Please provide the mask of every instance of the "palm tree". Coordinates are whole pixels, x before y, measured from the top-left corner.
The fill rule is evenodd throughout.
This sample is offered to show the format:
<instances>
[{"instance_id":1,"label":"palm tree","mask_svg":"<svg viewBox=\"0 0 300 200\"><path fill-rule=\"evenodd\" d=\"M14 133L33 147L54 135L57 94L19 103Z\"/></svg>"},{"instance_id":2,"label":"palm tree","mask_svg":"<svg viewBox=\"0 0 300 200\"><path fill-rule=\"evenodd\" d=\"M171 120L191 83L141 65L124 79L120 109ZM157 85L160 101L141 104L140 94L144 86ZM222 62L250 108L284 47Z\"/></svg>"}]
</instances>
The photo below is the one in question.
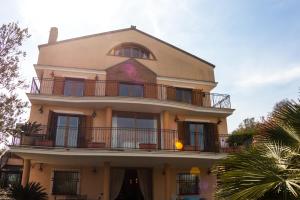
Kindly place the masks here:
<instances>
[{"instance_id":1,"label":"palm tree","mask_svg":"<svg viewBox=\"0 0 300 200\"><path fill-rule=\"evenodd\" d=\"M300 199L300 104L294 101L284 101L277 105L268 120L263 123L260 128L259 135L256 139L257 143L251 147L240 152L232 154L217 164L215 172L218 176L218 182L216 196L217 199L243 200L266 200L281 199L285 200L290 199Z\"/></svg>"},{"instance_id":2,"label":"palm tree","mask_svg":"<svg viewBox=\"0 0 300 200\"><path fill-rule=\"evenodd\" d=\"M39 184L41 183L32 182L23 187L21 184L14 185L10 188L11 196L13 199L18 200L47 200L48 198L48 196L44 188Z\"/></svg>"}]
</instances>

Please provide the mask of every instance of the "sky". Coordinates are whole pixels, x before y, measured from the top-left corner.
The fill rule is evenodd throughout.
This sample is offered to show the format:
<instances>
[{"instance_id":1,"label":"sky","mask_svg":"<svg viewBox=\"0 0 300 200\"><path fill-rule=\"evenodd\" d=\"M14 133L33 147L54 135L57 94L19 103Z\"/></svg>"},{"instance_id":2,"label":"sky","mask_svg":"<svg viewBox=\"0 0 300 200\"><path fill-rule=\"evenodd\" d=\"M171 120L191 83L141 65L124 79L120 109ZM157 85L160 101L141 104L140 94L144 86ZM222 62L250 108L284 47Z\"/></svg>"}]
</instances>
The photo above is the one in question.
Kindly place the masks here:
<instances>
[{"instance_id":1,"label":"sky","mask_svg":"<svg viewBox=\"0 0 300 200\"><path fill-rule=\"evenodd\" d=\"M272 109L275 103L285 99L299 99L300 91L300 1L296 0L166 0L129 0L123 1L117 0L0 0L0 24L5 24L11 22L18 22L21 27L28 27L31 36L22 48L27 52L27 56L21 63L21 74L29 82L35 75L33 64L37 63L38 45L47 43L50 27L58 27L58 40L60 40L124 28L134 25L139 29L172 44L216 65L215 76L218 85L212 92L231 94L232 108L236 109L228 119L228 125L229 131L235 130L243 119L250 117L258 118L267 115ZM26 98L24 91L20 91L20 96Z\"/></svg>"}]
</instances>

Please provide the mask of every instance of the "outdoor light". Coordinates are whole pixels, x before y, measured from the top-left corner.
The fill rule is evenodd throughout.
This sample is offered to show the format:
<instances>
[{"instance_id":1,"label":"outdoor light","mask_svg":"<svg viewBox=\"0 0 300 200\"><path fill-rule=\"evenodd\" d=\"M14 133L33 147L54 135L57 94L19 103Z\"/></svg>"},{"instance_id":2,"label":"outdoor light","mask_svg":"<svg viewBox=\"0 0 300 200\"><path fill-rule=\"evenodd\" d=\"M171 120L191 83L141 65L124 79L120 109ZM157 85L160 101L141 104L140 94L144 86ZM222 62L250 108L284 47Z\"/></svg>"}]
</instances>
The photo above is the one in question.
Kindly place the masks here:
<instances>
[{"instance_id":1,"label":"outdoor light","mask_svg":"<svg viewBox=\"0 0 300 200\"><path fill-rule=\"evenodd\" d=\"M190 174L195 175L200 175L200 171L201 172L199 168L197 167L192 167L190 171Z\"/></svg>"},{"instance_id":2,"label":"outdoor light","mask_svg":"<svg viewBox=\"0 0 300 200\"><path fill-rule=\"evenodd\" d=\"M42 104L38 110L42 115L43 112L43 107Z\"/></svg>"},{"instance_id":3,"label":"outdoor light","mask_svg":"<svg viewBox=\"0 0 300 200\"><path fill-rule=\"evenodd\" d=\"M92 117L95 118L96 116L96 111L94 110L92 114Z\"/></svg>"},{"instance_id":4,"label":"outdoor light","mask_svg":"<svg viewBox=\"0 0 300 200\"><path fill-rule=\"evenodd\" d=\"M176 149L178 150L182 150L183 149L183 145L181 141L176 141L175 144Z\"/></svg>"}]
</instances>

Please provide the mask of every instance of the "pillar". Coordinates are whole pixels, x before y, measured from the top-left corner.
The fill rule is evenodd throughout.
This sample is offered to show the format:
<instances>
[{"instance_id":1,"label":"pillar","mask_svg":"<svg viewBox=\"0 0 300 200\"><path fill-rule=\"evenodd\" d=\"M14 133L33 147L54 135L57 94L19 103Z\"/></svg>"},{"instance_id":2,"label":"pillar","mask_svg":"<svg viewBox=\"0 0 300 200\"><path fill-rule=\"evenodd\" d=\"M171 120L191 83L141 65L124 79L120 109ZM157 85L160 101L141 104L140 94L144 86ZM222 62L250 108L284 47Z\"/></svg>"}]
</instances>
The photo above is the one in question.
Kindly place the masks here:
<instances>
[{"instance_id":1,"label":"pillar","mask_svg":"<svg viewBox=\"0 0 300 200\"><path fill-rule=\"evenodd\" d=\"M165 176L165 200L171 200L171 171L170 166L169 164L165 164L164 168Z\"/></svg>"},{"instance_id":2,"label":"pillar","mask_svg":"<svg viewBox=\"0 0 300 200\"><path fill-rule=\"evenodd\" d=\"M169 129L170 127L169 123L170 119L170 116L169 111L163 111L163 128L165 129Z\"/></svg>"},{"instance_id":3,"label":"pillar","mask_svg":"<svg viewBox=\"0 0 300 200\"><path fill-rule=\"evenodd\" d=\"M174 140L173 142L174 138L174 135L172 134L173 133L167 130L170 129L170 124L169 126L170 120L170 116L169 111L163 111L162 115L163 121L162 119L163 125L163 129L166 130L162 132L163 141L164 141L162 145L162 149L171 150L173 146Z\"/></svg>"},{"instance_id":4,"label":"pillar","mask_svg":"<svg viewBox=\"0 0 300 200\"><path fill-rule=\"evenodd\" d=\"M104 164L103 177L103 200L109 200L110 194L110 164L109 162L105 162Z\"/></svg>"},{"instance_id":5,"label":"pillar","mask_svg":"<svg viewBox=\"0 0 300 200\"><path fill-rule=\"evenodd\" d=\"M29 159L24 159L23 167L22 178L21 183L23 187L26 186L27 182L28 184L30 174L31 162Z\"/></svg>"}]
</instances>

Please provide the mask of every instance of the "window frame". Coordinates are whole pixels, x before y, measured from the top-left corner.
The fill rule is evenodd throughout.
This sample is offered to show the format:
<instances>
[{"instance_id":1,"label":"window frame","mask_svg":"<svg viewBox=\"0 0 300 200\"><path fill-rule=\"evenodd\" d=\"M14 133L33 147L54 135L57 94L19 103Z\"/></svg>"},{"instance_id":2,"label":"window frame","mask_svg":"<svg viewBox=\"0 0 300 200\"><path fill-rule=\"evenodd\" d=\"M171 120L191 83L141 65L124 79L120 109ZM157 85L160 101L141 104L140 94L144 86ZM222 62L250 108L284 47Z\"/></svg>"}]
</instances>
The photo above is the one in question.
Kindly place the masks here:
<instances>
[{"instance_id":1,"label":"window frame","mask_svg":"<svg viewBox=\"0 0 300 200\"><path fill-rule=\"evenodd\" d=\"M57 196L76 195L79 195L80 193L81 176L80 170L78 169L54 169L52 170L51 179L51 194ZM54 192L55 176L55 172L76 173L78 174L78 179L76 185L77 183L76 188L77 186L76 190L76 194L70 194L56 193Z\"/></svg>"},{"instance_id":2,"label":"window frame","mask_svg":"<svg viewBox=\"0 0 300 200\"><path fill-rule=\"evenodd\" d=\"M72 96L81 97L85 96L85 79L81 78L76 78L66 77L64 81L63 92L63 96ZM80 82L81 85L82 83L82 94L80 95L75 94L74 96L73 92L73 87L75 87L74 85L72 88L72 84L74 84L74 82ZM70 90L71 95L66 95L66 86L68 81L72 82L71 83L71 92ZM77 90L80 88L76 88L76 90ZM77 94L78 91L76 91ZM77 85L76 87L78 87Z\"/></svg>"},{"instance_id":3,"label":"window frame","mask_svg":"<svg viewBox=\"0 0 300 200\"><path fill-rule=\"evenodd\" d=\"M175 87L176 93L176 101L186 103L192 104L193 94L193 89L187 88ZM187 96L184 94L187 92L189 92L190 97L189 101L185 101ZM181 92L181 95L179 99L177 95L178 93L176 92ZM186 98L183 98L184 97Z\"/></svg>"},{"instance_id":4,"label":"window frame","mask_svg":"<svg viewBox=\"0 0 300 200\"><path fill-rule=\"evenodd\" d=\"M107 55L114 56L126 57L131 58L141 59L152 60L156 60L156 58L152 52L147 48L142 45L134 43L123 43L114 47L109 51ZM128 55L125 55L126 53L125 49L129 49Z\"/></svg>"},{"instance_id":5,"label":"window frame","mask_svg":"<svg viewBox=\"0 0 300 200\"><path fill-rule=\"evenodd\" d=\"M194 195L199 195L200 193L200 187L199 182L200 184L200 179L199 175L192 174L187 172L181 172L176 174L176 189L177 195L183 196ZM183 180L180 180L180 176L184 176L184 175L188 176L192 176L195 177L195 180L192 180L196 182L192 182L189 184L196 184L193 186L197 189L195 190L197 191L193 192L182 193L180 187L181 185L179 184L186 184L190 182L188 182ZM191 188L193 187L188 187Z\"/></svg>"}]
</instances>

